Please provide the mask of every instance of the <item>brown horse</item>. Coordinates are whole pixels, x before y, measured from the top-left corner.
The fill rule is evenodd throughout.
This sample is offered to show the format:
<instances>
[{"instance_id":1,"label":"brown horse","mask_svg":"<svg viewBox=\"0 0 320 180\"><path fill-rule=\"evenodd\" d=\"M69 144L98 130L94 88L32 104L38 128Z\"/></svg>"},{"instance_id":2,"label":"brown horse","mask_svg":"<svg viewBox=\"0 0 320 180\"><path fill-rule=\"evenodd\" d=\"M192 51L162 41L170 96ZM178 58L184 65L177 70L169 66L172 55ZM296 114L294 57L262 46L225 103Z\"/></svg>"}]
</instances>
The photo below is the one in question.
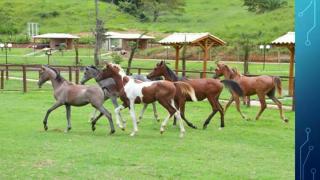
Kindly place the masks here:
<instances>
[{"instance_id":1,"label":"brown horse","mask_svg":"<svg viewBox=\"0 0 320 180\"><path fill-rule=\"evenodd\" d=\"M235 69L231 69L226 65L222 63L217 63L217 67L215 70L215 77L223 76L227 79L231 79L237 81L240 85L244 93L244 96L249 96L257 94L261 105L260 111L258 113L256 117L257 121L267 106L265 99L266 94L278 107L280 112L281 119L285 122L288 122L288 119L283 115L282 106L281 102L275 97L275 93L276 89L281 97L281 91L282 89L281 84L281 80L279 77L263 75L254 77L249 77L242 75L237 71ZM236 102L236 106L238 111L245 120L246 118L240 110L240 103L239 98L235 93L233 95L227 104L225 110L226 111L230 104L234 101Z\"/></svg>"},{"instance_id":2,"label":"brown horse","mask_svg":"<svg viewBox=\"0 0 320 180\"><path fill-rule=\"evenodd\" d=\"M67 121L67 126L66 133L71 129L71 118L70 120L71 112L71 106L82 106L90 104L108 118L110 127L111 129L110 134L114 133L115 131L111 115L103 106L104 100L104 93L102 89L98 86L94 86L76 85L66 80L61 76L59 72L52 68L47 66L42 66L38 83L38 86L41 87L45 82L50 80L54 90L54 97L56 100L55 104L50 108L48 110L43 121L45 131L48 129L47 122L49 114L54 110L61 106L65 105L66 109ZM94 128L94 124L92 124L92 129Z\"/></svg>"},{"instance_id":3,"label":"brown horse","mask_svg":"<svg viewBox=\"0 0 320 180\"><path fill-rule=\"evenodd\" d=\"M219 111L221 123L220 124L220 128L224 128L224 112L222 107L219 101L219 97L223 89L223 83L233 92L239 96L242 96L242 92L240 86L235 82L231 80L225 80L220 82L220 80L212 79L206 78L208 79L180 79L184 82L192 86L195 91L196 96L199 101L201 101L207 98L210 104L212 109L211 113L205 121L203 125L204 130L210 122L214 115ZM178 81L180 80L172 70L168 67L164 61L157 64L153 71L148 74L147 77L150 78L161 76L164 76L165 79L171 81ZM181 115L184 119L185 106L185 102L183 102L181 108ZM191 99L185 99L188 101Z\"/></svg>"},{"instance_id":4,"label":"brown horse","mask_svg":"<svg viewBox=\"0 0 320 180\"><path fill-rule=\"evenodd\" d=\"M174 98L176 93L181 93L180 95L183 99L187 94L191 99L196 100L193 88L185 83L173 83L165 80L157 81L144 82L135 80L132 77L126 76L123 70L119 65L113 64L108 63L103 71L98 75L97 80L99 81L106 78L113 78L116 84L117 89L120 93L120 98L123 102L123 105L115 109L116 118L120 118L119 114L122 109L129 107L133 123L133 131L130 136L134 136L138 131L137 123L134 108L135 103L149 104L157 101L170 113L161 125L160 132L163 133L166 125L169 119L174 115L179 122L180 128L180 137L183 137L185 131L181 117L179 111L180 107L175 106Z\"/></svg>"}]
</instances>

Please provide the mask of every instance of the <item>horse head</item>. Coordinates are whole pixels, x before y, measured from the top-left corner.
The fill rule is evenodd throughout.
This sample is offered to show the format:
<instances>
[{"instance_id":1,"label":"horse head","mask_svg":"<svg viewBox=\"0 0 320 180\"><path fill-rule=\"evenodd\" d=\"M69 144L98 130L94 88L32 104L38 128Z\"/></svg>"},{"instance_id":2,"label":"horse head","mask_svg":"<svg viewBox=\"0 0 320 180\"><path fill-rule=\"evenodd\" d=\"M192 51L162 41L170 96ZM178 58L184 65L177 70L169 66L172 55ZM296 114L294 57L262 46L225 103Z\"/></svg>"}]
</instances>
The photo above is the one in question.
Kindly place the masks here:
<instances>
[{"instance_id":1,"label":"horse head","mask_svg":"<svg viewBox=\"0 0 320 180\"><path fill-rule=\"evenodd\" d=\"M99 81L100 81L107 78L113 78L115 76L119 76L123 77L126 76L126 75L123 70L119 65L111 63L106 63L106 67L103 69L101 73L99 73L96 79Z\"/></svg>"},{"instance_id":2,"label":"horse head","mask_svg":"<svg viewBox=\"0 0 320 180\"><path fill-rule=\"evenodd\" d=\"M52 78L53 79L60 80L61 78L61 77L58 71L55 69L46 65L44 66L45 65L41 66L40 70L39 79L37 85L38 83L39 88L41 88L41 87L44 83Z\"/></svg>"},{"instance_id":3,"label":"horse head","mask_svg":"<svg viewBox=\"0 0 320 180\"><path fill-rule=\"evenodd\" d=\"M99 73L99 70L94 66L93 65L85 67L85 69L84 74L80 82L82 84L84 84L89 80L93 78L96 78Z\"/></svg>"}]
</instances>

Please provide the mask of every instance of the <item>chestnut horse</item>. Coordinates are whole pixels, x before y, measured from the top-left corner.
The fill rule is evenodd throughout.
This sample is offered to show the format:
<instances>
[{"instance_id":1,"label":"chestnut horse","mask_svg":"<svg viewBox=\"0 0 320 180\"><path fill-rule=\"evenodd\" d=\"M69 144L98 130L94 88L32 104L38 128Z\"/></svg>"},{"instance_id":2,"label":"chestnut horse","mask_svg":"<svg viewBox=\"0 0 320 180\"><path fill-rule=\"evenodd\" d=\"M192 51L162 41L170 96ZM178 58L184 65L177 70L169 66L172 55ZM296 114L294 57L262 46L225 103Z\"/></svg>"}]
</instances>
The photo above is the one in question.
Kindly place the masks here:
<instances>
[{"instance_id":1,"label":"chestnut horse","mask_svg":"<svg viewBox=\"0 0 320 180\"><path fill-rule=\"evenodd\" d=\"M158 101L169 113L161 125L160 132L163 133L166 125L169 119L174 115L179 122L180 128L180 137L184 137L185 130L181 118L179 109L181 108L175 105L174 97L178 92L183 99L186 95L190 96L192 100L197 101L192 87L185 83L173 83L165 80L157 81L145 82L134 80L132 77L126 76L123 70L120 66L115 64L107 63L106 68L101 71L103 72L99 74L97 78L98 81L108 78L112 78L115 80L117 89L120 93L120 98L123 102L123 105L115 109L116 118L120 118L119 114L122 109L129 107L133 123L133 132L129 135L134 136L138 131L136 117L134 107L135 103L139 103L148 104Z\"/></svg>"},{"instance_id":2,"label":"chestnut horse","mask_svg":"<svg viewBox=\"0 0 320 180\"><path fill-rule=\"evenodd\" d=\"M184 78L184 79L180 78L182 81L179 82L184 82L190 85L194 88L197 99L201 101L207 98L210 104L212 109L211 113L205 121L203 125L204 130L210 122L214 115L219 111L220 115L220 128L224 128L224 112L222 107L219 101L219 97L223 89L223 84L233 92L239 96L242 96L242 91L238 83L234 81L230 80L226 80L222 81L210 78L196 79L188 79ZM175 73L168 67L164 61L157 64L153 71L148 74L147 77L150 78L161 76L164 76L165 79L169 81L179 81L179 79ZM185 102L183 102L181 108L181 117L185 118L184 114L185 110ZM191 99L185 99L188 101Z\"/></svg>"},{"instance_id":3,"label":"chestnut horse","mask_svg":"<svg viewBox=\"0 0 320 180\"><path fill-rule=\"evenodd\" d=\"M104 93L102 89L98 86L94 86L76 85L66 80L61 76L59 72L52 68L48 66L42 66L41 68L40 75L38 83L39 89L46 81L50 80L54 91L54 97L56 100L55 104L50 108L48 110L43 121L45 131L48 129L47 122L49 114L54 110L61 106L65 105L66 109L67 123L66 133L71 129L71 118L70 120L71 112L71 106L82 106L90 104L96 109L106 116L109 121L109 124L111 129L110 134L114 133L115 131L111 115L103 106L104 100Z\"/></svg>"},{"instance_id":4,"label":"chestnut horse","mask_svg":"<svg viewBox=\"0 0 320 180\"><path fill-rule=\"evenodd\" d=\"M258 113L256 117L257 121L267 106L265 99L266 94L278 107L280 112L281 119L285 122L288 122L288 120L283 114L282 107L282 103L275 97L275 93L276 89L281 97L281 92L282 88L281 84L281 80L279 77L263 75L258 76L254 77L249 77L242 75L237 71L235 69L231 69L226 65L222 63L217 63L217 67L215 70L215 77L223 76L227 79L231 79L237 81L240 85L244 93L244 96L249 96L257 94L261 105L260 111ZM236 102L236 106L238 111L245 120L246 116L240 111L240 103L238 95L233 95L225 107L225 112L230 104L234 101Z\"/></svg>"}]
</instances>

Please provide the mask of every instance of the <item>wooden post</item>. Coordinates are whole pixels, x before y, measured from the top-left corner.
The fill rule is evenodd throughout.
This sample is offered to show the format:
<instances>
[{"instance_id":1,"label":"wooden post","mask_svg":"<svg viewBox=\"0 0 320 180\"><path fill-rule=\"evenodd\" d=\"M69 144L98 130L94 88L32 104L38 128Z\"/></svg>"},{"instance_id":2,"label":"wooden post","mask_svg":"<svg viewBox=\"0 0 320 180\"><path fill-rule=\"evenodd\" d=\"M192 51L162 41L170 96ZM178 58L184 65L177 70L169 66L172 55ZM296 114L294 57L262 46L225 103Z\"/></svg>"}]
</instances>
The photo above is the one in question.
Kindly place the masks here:
<instances>
[{"instance_id":1,"label":"wooden post","mask_svg":"<svg viewBox=\"0 0 320 180\"><path fill-rule=\"evenodd\" d=\"M294 62L295 64L294 59L295 49L294 45L291 45L288 47L290 51L290 62L289 77L289 96L291 96L292 98L294 89L293 83L294 73Z\"/></svg>"},{"instance_id":2,"label":"wooden post","mask_svg":"<svg viewBox=\"0 0 320 180\"><path fill-rule=\"evenodd\" d=\"M68 67L69 77L69 81L72 82L72 67L70 66Z\"/></svg>"},{"instance_id":3,"label":"wooden post","mask_svg":"<svg viewBox=\"0 0 320 180\"><path fill-rule=\"evenodd\" d=\"M1 75L0 79L1 83L0 84L0 89L4 89L4 72L2 69L1 72L0 77Z\"/></svg>"},{"instance_id":4,"label":"wooden post","mask_svg":"<svg viewBox=\"0 0 320 180\"><path fill-rule=\"evenodd\" d=\"M23 92L26 93L27 91L27 87L26 72L26 66L24 65L22 66L23 74Z\"/></svg>"},{"instance_id":5,"label":"wooden post","mask_svg":"<svg viewBox=\"0 0 320 180\"><path fill-rule=\"evenodd\" d=\"M80 68L76 67L75 74L75 83L78 84L79 84L79 69Z\"/></svg>"},{"instance_id":6,"label":"wooden post","mask_svg":"<svg viewBox=\"0 0 320 180\"><path fill-rule=\"evenodd\" d=\"M174 46L174 47L176 51L175 67L175 71L178 76L179 64L179 55L180 47L178 46Z\"/></svg>"},{"instance_id":7,"label":"wooden post","mask_svg":"<svg viewBox=\"0 0 320 180\"><path fill-rule=\"evenodd\" d=\"M141 73L141 68L138 68L138 75L142 74Z\"/></svg>"},{"instance_id":8,"label":"wooden post","mask_svg":"<svg viewBox=\"0 0 320 180\"><path fill-rule=\"evenodd\" d=\"M41 70L38 70L38 79L40 79L41 74Z\"/></svg>"},{"instance_id":9,"label":"wooden post","mask_svg":"<svg viewBox=\"0 0 320 180\"><path fill-rule=\"evenodd\" d=\"M208 49L205 45L204 52L203 67L203 71L202 78L206 78L207 65L208 55Z\"/></svg>"},{"instance_id":10,"label":"wooden post","mask_svg":"<svg viewBox=\"0 0 320 180\"><path fill-rule=\"evenodd\" d=\"M6 80L10 79L9 78L9 73L8 75L9 68L7 64L5 65L6 73Z\"/></svg>"}]
</instances>

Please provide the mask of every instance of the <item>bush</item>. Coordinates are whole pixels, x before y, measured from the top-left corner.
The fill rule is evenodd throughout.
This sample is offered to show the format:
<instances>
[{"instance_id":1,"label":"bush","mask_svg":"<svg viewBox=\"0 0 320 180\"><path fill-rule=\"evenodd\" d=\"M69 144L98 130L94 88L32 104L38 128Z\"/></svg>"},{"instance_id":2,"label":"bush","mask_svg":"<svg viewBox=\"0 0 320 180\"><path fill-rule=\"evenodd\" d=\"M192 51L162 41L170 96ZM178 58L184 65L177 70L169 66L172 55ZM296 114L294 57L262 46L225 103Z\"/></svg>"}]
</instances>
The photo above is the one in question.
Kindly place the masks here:
<instances>
[{"instance_id":1,"label":"bush","mask_svg":"<svg viewBox=\"0 0 320 180\"><path fill-rule=\"evenodd\" d=\"M283 7L287 5L287 1L285 0L244 0L244 6L246 6L248 7L248 11L259 13L263 13L269 11L270 11Z\"/></svg>"},{"instance_id":2,"label":"bush","mask_svg":"<svg viewBox=\"0 0 320 180\"><path fill-rule=\"evenodd\" d=\"M124 61L122 57L122 56L117 53L113 53L111 55L112 61L113 63L118 64L119 64Z\"/></svg>"}]
</instances>

